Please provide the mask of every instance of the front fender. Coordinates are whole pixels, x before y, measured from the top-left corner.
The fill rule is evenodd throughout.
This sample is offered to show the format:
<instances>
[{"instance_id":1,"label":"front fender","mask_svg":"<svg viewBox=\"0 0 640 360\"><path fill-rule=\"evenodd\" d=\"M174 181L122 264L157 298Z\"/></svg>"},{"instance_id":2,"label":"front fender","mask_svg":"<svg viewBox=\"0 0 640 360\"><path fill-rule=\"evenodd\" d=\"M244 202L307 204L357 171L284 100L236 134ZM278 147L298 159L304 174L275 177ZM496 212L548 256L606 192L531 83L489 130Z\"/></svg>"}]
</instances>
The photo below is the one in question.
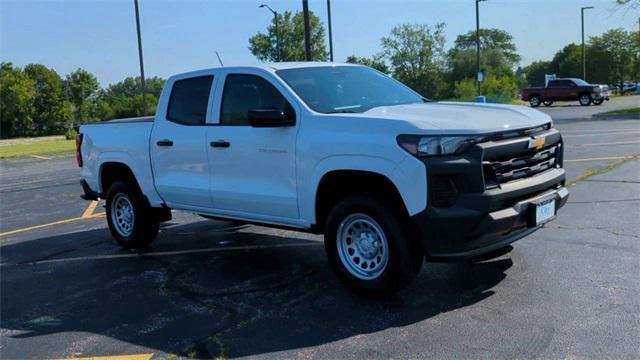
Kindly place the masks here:
<instances>
[{"instance_id":1,"label":"front fender","mask_svg":"<svg viewBox=\"0 0 640 360\"><path fill-rule=\"evenodd\" d=\"M408 159L398 164L388 159L381 157L361 155L337 155L324 158L315 165L310 176L299 180L298 194L301 218L310 224L315 223L316 194L321 180L329 172L341 170L362 171L380 174L390 180L397 189L401 196L405 206L411 216L423 210L426 206L427 195L426 190L426 173L424 169L424 165L415 159Z\"/></svg>"}]
</instances>

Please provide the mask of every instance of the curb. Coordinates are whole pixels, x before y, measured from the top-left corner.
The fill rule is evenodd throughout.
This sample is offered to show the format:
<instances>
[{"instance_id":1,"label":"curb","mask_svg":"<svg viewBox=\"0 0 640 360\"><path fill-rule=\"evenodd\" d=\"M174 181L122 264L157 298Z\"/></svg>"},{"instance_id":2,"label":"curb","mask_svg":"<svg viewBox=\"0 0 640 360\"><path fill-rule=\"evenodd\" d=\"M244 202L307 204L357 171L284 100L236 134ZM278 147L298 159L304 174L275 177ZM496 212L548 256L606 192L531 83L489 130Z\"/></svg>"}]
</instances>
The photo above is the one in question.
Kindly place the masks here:
<instances>
[{"instance_id":1,"label":"curb","mask_svg":"<svg viewBox=\"0 0 640 360\"><path fill-rule=\"evenodd\" d=\"M591 116L591 119L596 120L640 120L640 114L629 114L613 115L609 115L595 114Z\"/></svg>"}]
</instances>

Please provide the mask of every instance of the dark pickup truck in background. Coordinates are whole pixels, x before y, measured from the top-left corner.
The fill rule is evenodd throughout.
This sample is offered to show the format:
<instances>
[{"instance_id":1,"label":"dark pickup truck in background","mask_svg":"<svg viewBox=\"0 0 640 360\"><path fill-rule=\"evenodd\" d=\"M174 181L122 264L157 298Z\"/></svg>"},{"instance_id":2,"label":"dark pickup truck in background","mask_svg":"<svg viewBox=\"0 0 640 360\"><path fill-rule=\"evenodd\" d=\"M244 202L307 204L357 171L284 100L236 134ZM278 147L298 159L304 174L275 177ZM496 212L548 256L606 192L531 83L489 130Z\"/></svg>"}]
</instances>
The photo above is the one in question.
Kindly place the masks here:
<instances>
[{"instance_id":1,"label":"dark pickup truck in background","mask_svg":"<svg viewBox=\"0 0 640 360\"><path fill-rule=\"evenodd\" d=\"M546 87L532 87L523 89L521 96L522 100L528 101L532 107L537 107L543 104L550 107L554 101L578 101L582 106L587 106L592 103L596 105L602 104L605 100L609 101L609 88L605 85L600 85L590 84L580 79L569 78L563 79L550 80Z\"/></svg>"}]
</instances>

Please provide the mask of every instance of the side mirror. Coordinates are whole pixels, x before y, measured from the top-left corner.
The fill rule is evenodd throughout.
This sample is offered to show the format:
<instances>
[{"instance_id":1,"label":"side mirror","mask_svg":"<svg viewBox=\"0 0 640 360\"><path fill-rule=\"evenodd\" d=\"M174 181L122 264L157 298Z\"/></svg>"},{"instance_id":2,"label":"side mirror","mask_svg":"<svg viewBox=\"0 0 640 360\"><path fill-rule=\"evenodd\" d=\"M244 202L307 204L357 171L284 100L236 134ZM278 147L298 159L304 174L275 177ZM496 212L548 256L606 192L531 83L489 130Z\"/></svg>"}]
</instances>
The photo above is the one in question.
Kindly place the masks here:
<instances>
[{"instance_id":1,"label":"side mirror","mask_svg":"<svg viewBox=\"0 0 640 360\"><path fill-rule=\"evenodd\" d=\"M288 114L280 110L270 109L256 109L248 111L248 116L249 122L252 127L286 127L295 125L295 117Z\"/></svg>"}]
</instances>

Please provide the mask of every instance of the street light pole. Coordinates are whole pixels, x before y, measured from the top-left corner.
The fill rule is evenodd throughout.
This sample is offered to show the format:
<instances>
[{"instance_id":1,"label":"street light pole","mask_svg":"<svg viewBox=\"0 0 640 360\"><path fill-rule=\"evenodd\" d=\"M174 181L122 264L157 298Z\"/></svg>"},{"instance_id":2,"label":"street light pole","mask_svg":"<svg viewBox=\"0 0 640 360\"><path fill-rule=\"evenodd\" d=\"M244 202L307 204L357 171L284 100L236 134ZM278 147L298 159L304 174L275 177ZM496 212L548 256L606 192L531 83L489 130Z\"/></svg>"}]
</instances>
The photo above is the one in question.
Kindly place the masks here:
<instances>
[{"instance_id":1,"label":"street light pole","mask_svg":"<svg viewBox=\"0 0 640 360\"><path fill-rule=\"evenodd\" d=\"M142 98L143 103L142 106L142 116L145 116L147 108L146 103L146 91L144 70L143 53L142 48L141 31L139 15L139 11L138 0L134 0L135 12L137 31L137 37L139 57L140 69L141 76Z\"/></svg>"},{"instance_id":2,"label":"street light pole","mask_svg":"<svg viewBox=\"0 0 640 360\"><path fill-rule=\"evenodd\" d=\"M480 36L479 13L479 2L487 0L475 0L476 10L476 48L477 52L476 56L477 68L477 92L480 97L482 93L481 88L481 82L479 77L481 72L480 57Z\"/></svg>"},{"instance_id":3,"label":"street light pole","mask_svg":"<svg viewBox=\"0 0 640 360\"><path fill-rule=\"evenodd\" d=\"M308 4L308 0L303 0L303 10L305 38L305 49L306 61L312 61L311 45L310 26L309 13Z\"/></svg>"},{"instance_id":4,"label":"street light pole","mask_svg":"<svg viewBox=\"0 0 640 360\"><path fill-rule=\"evenodd\" d=\"M276 37L276 42L277 62L282 61L282 52L280 44L280 39L278 27L278 23L279 21L278 16L278 12L274 10L266 4L263 4L258 7L261 8L265 8L272 12L274 16L275 29Z\"/></svg>"},{"instance_id":5,"label":"street light pole","mask_svg":"<svg viewBox=\"0 0 640 360\"><path fill-rule=\"evenodd\" d=\"M327 0L327 4L328 22L328 27L329 43L330 57L330 61L333 62L334 60L333 52L332 31L331 10L330 0Z\"/></svg>"},{"instance_id":6,"label":"street light pole","mask_svg":"<svg viewBox=\"0 0 640 360\"><path fill-rule=\"evenodd\" d=\"M584 28L584 10L592 9L595 7L591 6L587 6L589 7L582 7L581 10L581 19L582 39L582 50L583 80L586 81L586 56L585 49Z\"/></svg>"}]
</instances>

